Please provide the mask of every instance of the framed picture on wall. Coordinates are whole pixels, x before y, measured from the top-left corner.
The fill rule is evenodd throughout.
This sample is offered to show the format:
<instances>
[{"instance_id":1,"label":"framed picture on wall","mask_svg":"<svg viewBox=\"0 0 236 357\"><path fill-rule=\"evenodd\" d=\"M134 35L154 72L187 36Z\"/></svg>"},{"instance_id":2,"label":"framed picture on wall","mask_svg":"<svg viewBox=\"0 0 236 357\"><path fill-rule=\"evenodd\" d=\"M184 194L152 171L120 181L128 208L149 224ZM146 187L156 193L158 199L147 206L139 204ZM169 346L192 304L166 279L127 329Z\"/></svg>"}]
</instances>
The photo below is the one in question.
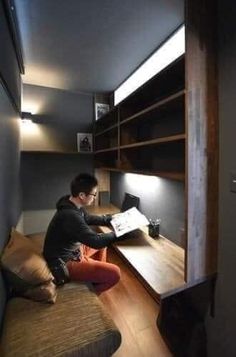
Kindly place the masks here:
<instances>
[{"instance_id":1,"label":"framed picture on wall","mask_svg":"<svg viewBox=\"0 0 236 357\"><path fill-rule=\"evenodd\" d=\"M95 119L97 120L99 119L104 115L109 112L110 108L109 104L99 103L95 103Z\"/></svg>"},{"instance_id":2,"label":"framed picture on wall","mask_svg":"<svg viewBox=\"0 0 236 357\"><path fill-rule=\"evenodd\" d=\"M93 138L91 133L77 133L77 146L78 152L92 152L93 150Z\"/></svg>"}]
</instances>

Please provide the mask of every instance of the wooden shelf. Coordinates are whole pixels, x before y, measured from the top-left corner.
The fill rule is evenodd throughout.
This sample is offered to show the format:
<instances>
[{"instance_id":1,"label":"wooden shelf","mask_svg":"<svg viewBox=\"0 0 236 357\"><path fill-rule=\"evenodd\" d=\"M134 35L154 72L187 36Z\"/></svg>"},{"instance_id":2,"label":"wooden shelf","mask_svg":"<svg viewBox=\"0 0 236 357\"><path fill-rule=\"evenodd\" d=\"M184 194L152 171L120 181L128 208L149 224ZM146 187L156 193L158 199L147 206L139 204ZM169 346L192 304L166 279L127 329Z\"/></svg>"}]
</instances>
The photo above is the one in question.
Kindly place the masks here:
<instances>
[{"instance_id":1,"label":"wooden shelf","mask_svg":"<svg viewBox=\"0 0 236 357\"><path fill-rule=\"evenodd\" d=\"M120 171L132 173L147 175L152 176L156 176L173 180L182 181L186 180L185 179L185 173L183 172L170 172L152 171L145 171L131 170L127 170L120 168L121 169L116 169L112 171Z\"/></svg>"},{"instance_id":2,"label":"wooden shelf","mask_svg":"<svg viewBox=\"0 0 236 357\"><path fill-rule=\"evenodd\" d=\"M119 142L118 141L118 127L119 126L115 125L111 127L108 128L110 129L105 130L101 133L95 136L94 149L94 151L102 151L108 149L112 149L118 147Z\"/></svg>"},{"instance_id":3,"label":"wooden shelf","mask_svg":"<svg viewBox=\"0 0 236 357\"><path fill-rule=\"evenodd\" d=\"M86 155L90 155L95 153L93 152L87 152L69 151L55 151L37 150L21 150L21 153L26 154L52 154L69 155L81 155L79 154Z\"/></svg>"},{"instance_id":4,"label":"wooden shelf","mask_svg":"<svg viewBox=\"0 0 236 357\"><path fill-rule=\"evenodd\" d=\"M114 148L109 148L95 151L94 153L96 154L103 153L107 152L114 151L118 150L118 147L112 147Z\"/></svg>"},{"instance_id":5,"label":"wooden shelf","mask_svg":"<svg viewBox=\"0 0 236 357\"><path fill-rule=\"evenodd\" d=\"M185 90L181 90L176 93L172 95L171 95L164 99L159 101L156 103L127 118L120 121L120 125L122 125L134 120L135 119L140 119L144 118L144 114L150 113L152 111L159 109L168 105L170 105L175 101L183 97L185 97L184 96L186 92Z\"/></svg>"},{"instance_id":6,"label":"wooden shelf","mask_svg":"<svg viewBox=\"0 0 236 357\"><path fill-rule=\"evenodd\" d=\"M94 136L97 137L103 134L112 130L113 129L118 127L118 124L115 124L111 126L97 133L96 132Z\"/></svg>"},{"instance_id":7,"label":"wooden shelf","mask_svg":"<svg viewBox=\"0 0 236 357\"><path fill-rule=\"evenodd\" d=\"M106 166L103 166L99 167L99 168L106 171L113 171L118 172L123 171L119 168Z\"/></svg>"},{"instance_id":8,"label":"wooden shelf","mask_svg":"<svg viewBox=\"0 0 236 357\"><path fill-rule=\"evenodd\" d=\"M167 137L150 140L142 142L134 143L136 144L123 145L119 147L107 148L108 149L98 150L94 152L95 154L100 153L117 150L120 149L125 149L139 147L144 146L155 145L159 144L185 140L185 134L182 134L178 135Z\"/></svg>"},{"instance_id":9,"label":"wooden shelf","mask_svg":"<svg viewBox=\"0 0 236 357\"><path fill-rule=\"evenodd\" d=\"M173 62L171 63L160 72L127 97L124 101L120 103L120 122L146 109L160 101L184 89L185 87L184 76L185 78L185 56L181 56Z\"/></svg>"},{"instance_id":10,"label":"wooden shelf","mask_svg":"<svg viewBox=\"0 0 236 357\"><path fill-rule=\"evenodd\" d=\"M171 179L182 181L185 179L185 141L186 137L185 120L185 98L186 92L184 88L185 66L185 57L181 56L129 96L110 112L103 117L99 122L95 122L95 165L100 168L104 167L114 171L121 171L139 173L150 175L155 175Z\"/></svg>"},{"instance_id":11,"label":"wooden shelf","mask_svg":"<svg viewBox=\"0 0 236 357\"><path fill-rule=\"evenodd\" d=\"M120 146L120 149L134 148L137 147L145 146L154 145L165 143L167 143L175 141L185 140L185 134L179 134L181 135L176 135L167 137L159 138L142 142L138 142L133 144L124 145Z\"/></svg>"},{"instance_id":12,"label":"wooden shelf","mask_svg":"<svg viewBox=\"0 0 236 357\"><path fill-rule=\"evenodd\" d=\"M94 132L94 136L102 135L104 133L114 128L118 125L118 107L113 107L108 113L104 115L95 122L94 128L95 128Z\"/></svg>"},{"instance_id":13,"label":"wooden shelf","mask_svg":"<svg viewBox=\"0 0 236 357\"><path fill-rule=\"evenodd\" d=\"M107 171L119 172L130 173L146 175L151 176L156 176L173 180L180 181L184 181L185 179L185 173L183 172L170 172L154 171L136 170L128 168L122 168L122 166L116 167L101 166L100 169Z\"/></svg>"}]
</instances>

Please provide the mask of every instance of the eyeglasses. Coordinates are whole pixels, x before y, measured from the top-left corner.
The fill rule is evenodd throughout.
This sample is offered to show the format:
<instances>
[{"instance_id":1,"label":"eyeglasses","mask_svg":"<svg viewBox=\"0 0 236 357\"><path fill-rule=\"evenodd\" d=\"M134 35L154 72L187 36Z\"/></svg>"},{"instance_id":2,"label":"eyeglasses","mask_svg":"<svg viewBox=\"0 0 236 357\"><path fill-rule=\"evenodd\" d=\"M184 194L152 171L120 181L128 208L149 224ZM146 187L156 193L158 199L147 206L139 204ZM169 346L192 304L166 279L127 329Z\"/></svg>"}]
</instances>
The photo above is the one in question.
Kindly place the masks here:
<instances>
[{"instance_id":1,"label":"eyeglasses","mask_svg":"<svg viewBox=\"0 0 236 357\"><path fill-rule=\"evenodd\" d=\"M90 193L86 195L92 195L90 196L96 197L97 195L97 193Z\"/></svg>"}]
</instances>

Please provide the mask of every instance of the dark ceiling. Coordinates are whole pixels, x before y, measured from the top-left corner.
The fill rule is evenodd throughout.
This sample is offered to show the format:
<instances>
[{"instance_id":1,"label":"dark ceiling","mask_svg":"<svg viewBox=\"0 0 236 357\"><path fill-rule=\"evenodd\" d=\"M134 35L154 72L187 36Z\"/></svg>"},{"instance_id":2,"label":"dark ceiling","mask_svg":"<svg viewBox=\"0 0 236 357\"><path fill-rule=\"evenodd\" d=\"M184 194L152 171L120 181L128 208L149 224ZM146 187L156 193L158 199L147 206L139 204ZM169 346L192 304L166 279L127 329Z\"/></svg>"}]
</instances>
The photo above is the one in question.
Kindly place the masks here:
<instances>
[{"instance_id":1,"label":"dark ceiling","mask_svg":"<svg viewBox=\"0 0 236 357\"><path fill-rule=\"evenodd\" d=\"M164 40L178 27L184 22L184 0L15 0L15 4L23 48L25 71L23 78L24 83L88 93L103 92L111 92L120 85L158 46Z\"/></svg>"}]
</instances>

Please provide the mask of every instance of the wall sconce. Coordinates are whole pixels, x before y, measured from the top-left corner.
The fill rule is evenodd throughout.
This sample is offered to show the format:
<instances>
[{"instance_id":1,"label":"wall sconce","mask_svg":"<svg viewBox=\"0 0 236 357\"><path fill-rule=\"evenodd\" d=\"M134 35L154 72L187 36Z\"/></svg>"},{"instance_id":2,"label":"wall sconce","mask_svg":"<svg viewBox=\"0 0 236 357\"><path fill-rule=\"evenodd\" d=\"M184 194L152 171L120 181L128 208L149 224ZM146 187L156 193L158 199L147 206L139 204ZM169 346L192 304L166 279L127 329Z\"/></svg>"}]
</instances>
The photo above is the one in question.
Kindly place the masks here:
<instances>
[{"instance_id":1,"label":"wall sconce","mask_svg":"<svg viewBox=\"0 0 236 357\"><path fill-rule=\"evenodd\" d=\"M33 122L33 117L32 113L28 112L22 112L21 115L21 119L23 124L32 124Z\"/></svg>"}]
</instances>

